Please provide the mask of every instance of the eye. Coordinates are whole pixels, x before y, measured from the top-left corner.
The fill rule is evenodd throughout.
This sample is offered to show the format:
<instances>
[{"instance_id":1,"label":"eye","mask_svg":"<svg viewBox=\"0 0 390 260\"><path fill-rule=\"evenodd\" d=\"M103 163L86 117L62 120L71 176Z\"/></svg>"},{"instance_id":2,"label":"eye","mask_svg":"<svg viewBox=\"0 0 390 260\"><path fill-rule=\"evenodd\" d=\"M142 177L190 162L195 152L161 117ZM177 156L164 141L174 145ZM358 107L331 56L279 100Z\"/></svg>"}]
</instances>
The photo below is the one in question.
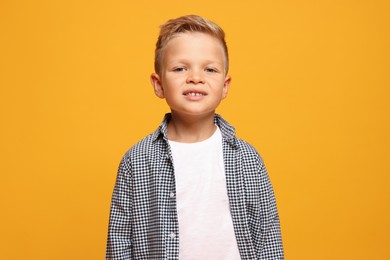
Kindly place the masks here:
<instances>
[{"instance_id":1,"label":"eye","mask_svg":"<svg viewBox=\"0 0 390 260\"><path fill-rule=\"evenodd\" d=\"M214 73L219 72L214 68L208 67L210 68L206 68L205 71L210 73Z\"/></svg>"},{"instance_id":2,"label":"eye","mask_svg":"<svg viewBox=\"0 0 390 260\"><path fill-rule=\"evenodd\" d=\"M173 68L173 71L176 72L182 72L186 70L186 68L184 67L177 67Z\"/></svg>"}]
</instances>

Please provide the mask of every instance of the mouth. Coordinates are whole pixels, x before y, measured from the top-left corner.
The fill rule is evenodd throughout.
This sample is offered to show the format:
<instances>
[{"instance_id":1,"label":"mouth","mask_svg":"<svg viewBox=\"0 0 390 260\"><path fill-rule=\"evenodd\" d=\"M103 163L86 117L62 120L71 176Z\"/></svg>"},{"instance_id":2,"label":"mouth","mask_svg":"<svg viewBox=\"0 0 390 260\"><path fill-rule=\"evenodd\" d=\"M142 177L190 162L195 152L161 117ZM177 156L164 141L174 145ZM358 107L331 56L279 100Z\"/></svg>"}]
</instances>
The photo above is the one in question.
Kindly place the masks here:
<instances>
[{"instance_id":1,"label":"mouth","mask_svg":"<svg viewBox=\"0 0 390 260\"><path fill-rule=\"evenodd\" d=\"M207 94L208 93L197 91L193 91L193 90L191 91L187 91L183 93L183 95L191 97L193 97L206 96Z\"/></svg>"},{"instance_id":2,"label":"mouth","mask_svg":"<svg viewBox=\"0 0 390 260\"><path fill-rule=\"evenodd\" d=\"M205 96L205 94L201 93L189 92L191 93L186 93L185 96Z\"/></svg>"}]
</instances>

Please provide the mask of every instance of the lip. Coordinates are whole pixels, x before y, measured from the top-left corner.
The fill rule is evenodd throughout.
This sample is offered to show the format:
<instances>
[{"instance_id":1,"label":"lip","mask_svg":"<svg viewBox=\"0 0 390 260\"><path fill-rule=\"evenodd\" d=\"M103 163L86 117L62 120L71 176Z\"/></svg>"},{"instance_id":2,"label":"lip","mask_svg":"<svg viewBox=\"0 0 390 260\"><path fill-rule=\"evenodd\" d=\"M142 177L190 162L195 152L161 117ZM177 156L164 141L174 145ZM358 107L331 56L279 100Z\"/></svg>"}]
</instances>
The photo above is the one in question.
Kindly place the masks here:
<instances>
[{"instance_id":1,"label":"lip","mask_svg":"<svg viewBox=\"0 0 390 260\"><path fill-rule=\"evenodd\" d=\"M200 97L207 96L207 93L205 91L201 90L194 89L190 89L183 92L184 97L185 96L194 97Z\"/></svg>"},{"instance_id":2,"label":"lip","mask_svg":"<svg viewBox=\"0 0 390 260\"><path fill-rule=\"evenodd\" d=\"M207 93L201 90L189 89L190 90L186 90L183 94L187 100L193 101L197 101L203 99L206 95L207 97Z\"/></svg>"}]
</instances>

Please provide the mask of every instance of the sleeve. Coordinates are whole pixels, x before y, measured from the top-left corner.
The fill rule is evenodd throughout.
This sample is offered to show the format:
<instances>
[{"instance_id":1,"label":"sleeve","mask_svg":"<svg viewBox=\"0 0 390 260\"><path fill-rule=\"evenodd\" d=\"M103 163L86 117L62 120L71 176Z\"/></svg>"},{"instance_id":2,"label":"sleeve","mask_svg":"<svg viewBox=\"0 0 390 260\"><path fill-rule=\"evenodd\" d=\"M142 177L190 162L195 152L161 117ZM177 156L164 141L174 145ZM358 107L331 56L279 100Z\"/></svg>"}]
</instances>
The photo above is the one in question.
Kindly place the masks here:
<instances>
[{"instance_id":1,"label":"sleeve","mask_svg":"<svg viewBox=\"0 0 390 260\"><path fill-rule=\"evenodd\" d=\"M262 164L260 170L262 181L262 186L265 187L265 191L264 195L267 197L265 199L266 203L263 207L263 212L265 213L264 222L264 230L262 242L262 247L260 259L284 259L284 253L281 234L279 217L274 193L273 188L264 164Z\"/></svg>"},{"instance_id":2,"label":"sleeve","mask_svg":"<svg viewBox=\"0 0 390 260\"><path fill-rule=\"evenodd\" d=\"M128 260L133 259L131 251L131 244L132 230L131 226L132 216L132 202L131 167L125 156L122 160L119 167L112 197L110 213L106 254L106 260L120 260L124 259Z\"/></svg>"}]
</instances>

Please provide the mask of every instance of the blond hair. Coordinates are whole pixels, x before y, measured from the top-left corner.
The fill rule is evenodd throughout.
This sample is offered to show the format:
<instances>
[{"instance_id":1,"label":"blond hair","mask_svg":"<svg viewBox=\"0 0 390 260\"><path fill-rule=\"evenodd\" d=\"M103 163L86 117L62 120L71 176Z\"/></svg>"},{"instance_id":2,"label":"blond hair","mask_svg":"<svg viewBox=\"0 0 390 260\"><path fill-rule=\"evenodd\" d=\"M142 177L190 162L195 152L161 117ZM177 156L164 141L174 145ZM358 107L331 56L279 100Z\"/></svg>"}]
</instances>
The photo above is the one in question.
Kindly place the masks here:
<instances>
[{"instance_id":1,"label":"blond hair","mask_svg":"<svg viewBox=\"0 0 390 260\"><path fill-rule=\"evenodd\" d=\"M195 15L186 15L181 17L169 20L167 22L160 26L160 31L158 39L156 44L155 55L154 68L156 73L159 73L161 69L161 64L163 53L164 48L170 40L178 34L182 33L191 32L199 32L207 34L213 36L221 42L224 51L225 59L225 73L227 74L229 65L228 52L227 46L225 40L225 34L221 27L203 17Z\"/></svg>"}]
</instances>

